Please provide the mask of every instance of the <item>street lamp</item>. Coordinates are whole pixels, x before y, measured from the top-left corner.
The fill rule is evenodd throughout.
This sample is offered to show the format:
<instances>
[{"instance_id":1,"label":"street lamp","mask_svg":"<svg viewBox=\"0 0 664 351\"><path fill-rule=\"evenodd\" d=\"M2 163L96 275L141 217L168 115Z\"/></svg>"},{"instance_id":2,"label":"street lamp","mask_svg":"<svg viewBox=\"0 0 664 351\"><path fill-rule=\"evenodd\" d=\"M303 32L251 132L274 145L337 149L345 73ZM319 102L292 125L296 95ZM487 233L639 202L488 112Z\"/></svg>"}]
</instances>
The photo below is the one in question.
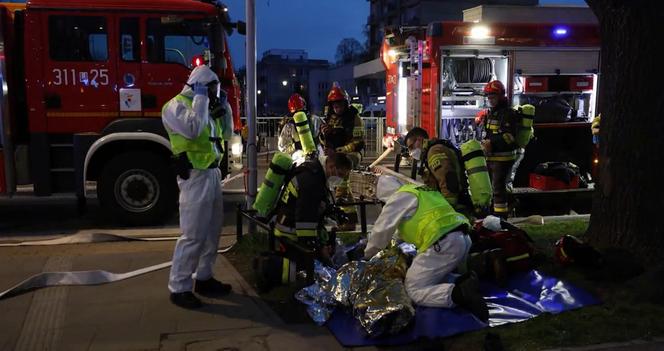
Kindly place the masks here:
<instances>
[{"instance_id":1,"label":"street lamp","mask_svg":"<svg viewBox=\"0 0 664 351\"><path fill-rule=\"evenodd\" d=\"M257 94L260 95L261 94L261 90L257 90Z\"/></svg>"},{"instance_id":2,"label":"street lamp","mask_svg":"<svg viewBox=\"0 0 664 351\"><path fill-rule=\"evenodd\" d=\"M284 86L284 87L288 85L288 81L284 80L282 82L282 86Z\"/></svg>"}]
</instances>

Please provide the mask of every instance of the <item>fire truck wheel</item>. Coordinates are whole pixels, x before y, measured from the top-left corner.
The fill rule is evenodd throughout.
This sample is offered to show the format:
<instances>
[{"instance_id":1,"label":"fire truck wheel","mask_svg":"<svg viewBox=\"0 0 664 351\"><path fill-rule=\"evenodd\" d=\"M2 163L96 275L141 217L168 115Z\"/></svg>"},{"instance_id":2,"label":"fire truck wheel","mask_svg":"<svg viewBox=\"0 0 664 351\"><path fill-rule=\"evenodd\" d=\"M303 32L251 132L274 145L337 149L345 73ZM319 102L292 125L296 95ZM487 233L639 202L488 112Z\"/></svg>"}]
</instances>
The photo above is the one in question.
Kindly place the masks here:
<instances>
[{"instance_id":1,"label":"fire truck wheel","mask_svg":"<svg viewBox=\"0 0 664 351\"><path fill-rule=\"evenodd\" d=\"M148 152L133 152L118 155L105 165L97 184L97 190L99 201L102 207L114 219L128 225L146 225L162 223L170 218L177 206L177 187L174 176L169 166L167 158Z\"/></svg>"}]
</instances>

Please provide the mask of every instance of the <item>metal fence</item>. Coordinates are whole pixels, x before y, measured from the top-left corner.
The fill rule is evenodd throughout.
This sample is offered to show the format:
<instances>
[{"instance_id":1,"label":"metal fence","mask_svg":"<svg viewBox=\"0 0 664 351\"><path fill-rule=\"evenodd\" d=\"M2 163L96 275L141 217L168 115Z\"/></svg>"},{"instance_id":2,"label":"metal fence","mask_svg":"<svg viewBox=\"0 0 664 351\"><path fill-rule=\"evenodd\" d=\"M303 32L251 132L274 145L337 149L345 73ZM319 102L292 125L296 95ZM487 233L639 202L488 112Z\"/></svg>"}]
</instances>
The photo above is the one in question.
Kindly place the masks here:
<instances>
[{"instance_id":1,"label":"metal fence","mask_svg":"<svg viewBox=\"0 0 664 351\"><path fill-rule=\"evenodd\" d=\"M283 117L273 117L259 116L257 119L257 143L259 152L267 152L277 150L279 131L279 125ZM363 121L365 129L364 141L365 143L365 148L364 152L365 156L375 156L382 153L382 139L384 134L386 119L383 117L360 117ZM246 120L246 117L241 117L242 120Z\"/></svg>"},{"instance_id":2,"label":"metal fence","mask_svg":"<svg viewBox=\"0 0 664 351\"><path fill-rule=\"evenodd\" d=\"M382 139L384 135L385 128L386 118L382 117L362 117L364 125L365 131L364 139L365 145L365 150L364 152L365 156L375 156L380 155L383 151L382 143Z\"/></svg>"}]
</instances>

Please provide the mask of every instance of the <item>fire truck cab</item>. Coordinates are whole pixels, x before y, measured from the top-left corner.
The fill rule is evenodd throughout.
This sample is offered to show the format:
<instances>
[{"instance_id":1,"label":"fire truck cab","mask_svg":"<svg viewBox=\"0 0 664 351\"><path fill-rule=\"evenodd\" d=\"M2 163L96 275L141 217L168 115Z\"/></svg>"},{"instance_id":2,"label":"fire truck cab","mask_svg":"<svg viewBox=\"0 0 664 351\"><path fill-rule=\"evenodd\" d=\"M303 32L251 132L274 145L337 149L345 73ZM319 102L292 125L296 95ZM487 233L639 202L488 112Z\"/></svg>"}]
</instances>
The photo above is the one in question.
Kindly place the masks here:
<instances>
[{"instance_id":1,"label":"fire truck cab","mask_svg":"<svg viewBox=\"0 0 664 351\"><path fill-rule=\"evenodd\" d=\"M388 146L415 126L423 127L433 137L445 138L459 144L471 138L482 139L482 129L475 122L476 114L487 107L482 91L488 81L498 79L506 86L508 99L514 105L533 104L536 108L534 124L535 137L527 146L524 159L516 175L515 186L528 187L528 175L540 162L555 161L567 161L577 164L583 173L592 173L596 161L589 123L597 113L597 95L599 80L600 42L599 29L596 24L582 23L563 24L545 23L463 22L436 22L424 27L404 27L387 30L380 56L386 68L386 103L387 127L384 145Z\"/></svg>"},{"instance_id":2,"label":"fire truck cab","mask_svg":"<svg viewBox=\"0 0 664 351\"><path fill-rule=\"evenodd\" d=\"M82 205L96 181L96 193L103 210L117 220L128 224L150 224L166 220L177 205L177 189L170 163L170 144L160 118L162 106L180 91L194 65L207 64L220 76L222 90L227 91L235 125L239 126L239 87L234 75L226 38L238 24L230 22L227 7L217 1L181 0L31 0L24 4L0 4L0 78L3 88L0 115L0 165L0 195L14 195L18 186L32 184L34 196L47 196L60 193L74 193Z\"/></svg>"}]
</instances>

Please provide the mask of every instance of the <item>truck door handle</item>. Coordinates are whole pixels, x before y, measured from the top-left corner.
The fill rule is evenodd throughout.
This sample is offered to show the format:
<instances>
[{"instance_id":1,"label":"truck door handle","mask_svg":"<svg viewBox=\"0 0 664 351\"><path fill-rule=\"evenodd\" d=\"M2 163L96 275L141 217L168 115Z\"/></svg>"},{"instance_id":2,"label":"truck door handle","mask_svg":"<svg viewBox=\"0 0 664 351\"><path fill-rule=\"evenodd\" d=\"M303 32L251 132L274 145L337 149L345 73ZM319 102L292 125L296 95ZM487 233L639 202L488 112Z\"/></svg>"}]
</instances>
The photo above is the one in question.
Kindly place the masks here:
<instances>
[{"instance_id":1,"label":"truck door handle","mask_svg":"<svg viewBox=\"0 0 664 351\"><path fill-rule=\"evenodd\" d=\"M48 108L60 108L62 105L60 96L56 94L47 94L44 99L45 107Z\"/></svg>"}]
</instances>

